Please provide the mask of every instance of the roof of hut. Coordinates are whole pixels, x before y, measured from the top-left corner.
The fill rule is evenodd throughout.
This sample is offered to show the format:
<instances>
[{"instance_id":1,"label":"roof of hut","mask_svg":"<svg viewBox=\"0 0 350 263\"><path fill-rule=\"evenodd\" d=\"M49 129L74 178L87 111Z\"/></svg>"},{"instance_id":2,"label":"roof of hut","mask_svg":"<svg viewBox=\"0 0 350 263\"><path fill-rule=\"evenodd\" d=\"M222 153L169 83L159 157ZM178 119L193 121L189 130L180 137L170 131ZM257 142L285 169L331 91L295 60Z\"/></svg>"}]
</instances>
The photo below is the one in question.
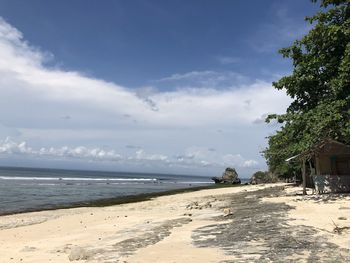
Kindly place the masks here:
<instances>
[{"instance_id":1,"label":"roof of hut","mask_svg":"<svg viewBox=\"0 0 350 263\"><path fill-rule=\"evenodd\" d=\"M330 138L325 138L311 147L311 148L297 155L291 157L285 160L287 162L291 161L295 159L306 158L310 158L312 155L317 154L323 153L324 154L341 154L350 155L350 146Z\"/></svg>"}]
</instances>

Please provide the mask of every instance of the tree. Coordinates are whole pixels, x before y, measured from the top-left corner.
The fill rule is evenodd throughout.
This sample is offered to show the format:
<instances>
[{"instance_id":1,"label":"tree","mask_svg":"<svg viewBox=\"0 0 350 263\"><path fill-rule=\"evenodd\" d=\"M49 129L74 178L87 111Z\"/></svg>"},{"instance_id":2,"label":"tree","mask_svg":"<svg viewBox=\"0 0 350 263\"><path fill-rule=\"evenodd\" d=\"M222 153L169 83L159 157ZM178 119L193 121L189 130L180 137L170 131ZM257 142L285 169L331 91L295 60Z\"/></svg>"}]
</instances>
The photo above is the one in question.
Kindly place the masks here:
<instances>
[{"instance_id":1,"label":"tree","mask_svg":"<svg viewBox=\"0 0 350 263\"><path fill-rule=\"evenodd\" d=\"M250 182L253 184L269 183L273 183L278 181L278 178L273 175L272 173L265 171L256 171L252 176Z\"/></svg>"},{"instance_id":2,"label":"tree","mask_svg":"<svg viewBox=\"0 0 350 263\"><path fill-rule=\"evenodd\" d=\"M285 89L287 93L294 100L287 109L286 114L279 115L275 114L269 115L266 121L276 120L283 125L276 134L268 137L268 148L264 151L264 155L269 165L270 170L282 176L291 176L299 169L298 165L287 165L285 159L306 150L314 144L326 137L335 139L345 143L350 143L350 0L311 0L315 3L320 2L320 11L315 15L305 19L314 26L301 40L297 40L289 47L279 50L283 57L293 60L293 71L291 75L283 77L272 85L279 90Z\"/></svg>"}]
</instances>

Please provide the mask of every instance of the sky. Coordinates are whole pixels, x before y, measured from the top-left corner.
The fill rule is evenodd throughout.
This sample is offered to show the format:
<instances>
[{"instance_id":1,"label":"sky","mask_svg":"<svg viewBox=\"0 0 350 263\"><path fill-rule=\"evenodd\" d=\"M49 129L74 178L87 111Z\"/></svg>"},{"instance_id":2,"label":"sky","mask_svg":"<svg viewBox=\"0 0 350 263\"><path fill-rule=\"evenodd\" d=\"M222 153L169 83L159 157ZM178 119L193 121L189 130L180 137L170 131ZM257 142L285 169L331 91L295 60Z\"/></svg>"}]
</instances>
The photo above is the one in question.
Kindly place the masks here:
<instances>
[{"instance_id":1,"label":"sky","mask_svg":"<svg viewBox=\"0 0 350 263\"><path fill-rule=\"evenodd\" d=\"M283 91L274 90L271 83L292 71L292 63L278 54L278 49L288 46L312 27L304 21L304 17L313 15L319 7L307 0L203 1L134 0L76 1L32 0L0 0L0 165L139 172L171 173L214 176L222 173L225 167L235 167L241 177L248 177L257 170L267 170L267 165L260 152L267 146L266 137L274 133L279 126L263 122L268 113L284 113L291 100Z\"/></svg>"}]
</instances>

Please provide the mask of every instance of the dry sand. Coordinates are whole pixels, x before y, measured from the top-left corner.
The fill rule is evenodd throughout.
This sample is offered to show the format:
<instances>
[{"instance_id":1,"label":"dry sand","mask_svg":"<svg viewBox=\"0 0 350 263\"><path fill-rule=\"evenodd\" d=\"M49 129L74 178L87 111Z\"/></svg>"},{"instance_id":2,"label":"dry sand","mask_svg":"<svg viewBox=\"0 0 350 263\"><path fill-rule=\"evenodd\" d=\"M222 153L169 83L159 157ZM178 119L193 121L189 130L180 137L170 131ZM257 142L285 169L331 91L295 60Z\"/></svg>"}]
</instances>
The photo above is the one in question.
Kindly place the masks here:
<instances>
[{"instance_id":1,"label":"dry sand","mask_svg":"<svg viewBox=\"0 0 350 263\"><path fill-rule=\"evenodd\" d=\"M204 190L167 196L158 197L148 201L99 208L91 207L66 209L19 214L0 217L0 263L17 262L69 262L74 259L81 259L90 262L116 262L116 258L121 262L217 262L221 260L229 260L230 256L225 255L219 248L199 248L192 245L191 236L193 230L200 227L213 224L213 217L228 211L218 211L216 198L221 195L234 193L244 190L254 191L265 186L249 186Z\"/></svg>"},{"instance_id":2,"label":"dry sand","mask_svg":"<svg viewBox=\"0 0 350 263\"><path fill-rule=\"evenodd\" d=\"M194 192L158 197L148 201L105 207L93 208L89 207L27 213L0 217L0 263L17 262L150 262L236 262L235 256L215 246L197 247L193 241L193 234L195 230L215 224L223 224L228 222L222 221L215 221L218 216L233 213L228 209L224 209L223 200L235 193L255 191L269 187L271 185L260 185L204 190ZM350 235L347 229L343 229L341 234L332 233L335 226L332 221L340 227L350 226L350 198L346 196L328 196L329 200L324 197L313 196L303 197L294 194L301 189L287 188L283 196L263 198L264 203L284 202L295 207L288 212L288 224L312 226L318 229L321 234L327 233L330 241L342 247L350 248ZM212 233L199 237L203 239L211 238ZM228 221L233 220L231 215L226 217Z\"/></svg>"},{"instance_id":3,"label":"dry sand","mask_svg":"<svg viewBox=\"0 0 350 263\"><path fill-rule=\"evenodd\" d=\"M300 226L303 225L312 227L318 229L320 235L327 235L328 241L346 249L350 249L350 194L329 194L319 195L313 194L310 189L307 191L308 195L306 196L301 195L303 189L295 187L286 187L285 189L286 195L272 198L264 198L265 202L285 203L295 208L288 211L288 225Z\"/></svg>"}]
</instances>

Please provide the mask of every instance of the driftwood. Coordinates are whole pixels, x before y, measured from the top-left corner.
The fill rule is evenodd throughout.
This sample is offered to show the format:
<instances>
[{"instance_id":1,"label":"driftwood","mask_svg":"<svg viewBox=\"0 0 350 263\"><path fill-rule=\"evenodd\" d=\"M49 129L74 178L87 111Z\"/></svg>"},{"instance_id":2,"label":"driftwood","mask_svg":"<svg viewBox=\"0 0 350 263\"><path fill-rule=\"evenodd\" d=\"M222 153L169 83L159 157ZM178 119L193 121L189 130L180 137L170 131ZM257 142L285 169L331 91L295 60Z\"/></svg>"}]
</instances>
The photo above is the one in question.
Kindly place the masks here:
<instances>
[{"instance_id":1,"label":"driftwood","mask_svg":"<svg viewBox=\"0 0 350 263\"><path fill-rule=\"evenodd\" d=\"M343 231L346 230L350 229L350 227L344 226L346 227L339 227L339 226L335 224L336 223L332 220L333 223L335 227L334 226L333 232L338 234L342 234Z\"/></svg>"}]
</instances>

